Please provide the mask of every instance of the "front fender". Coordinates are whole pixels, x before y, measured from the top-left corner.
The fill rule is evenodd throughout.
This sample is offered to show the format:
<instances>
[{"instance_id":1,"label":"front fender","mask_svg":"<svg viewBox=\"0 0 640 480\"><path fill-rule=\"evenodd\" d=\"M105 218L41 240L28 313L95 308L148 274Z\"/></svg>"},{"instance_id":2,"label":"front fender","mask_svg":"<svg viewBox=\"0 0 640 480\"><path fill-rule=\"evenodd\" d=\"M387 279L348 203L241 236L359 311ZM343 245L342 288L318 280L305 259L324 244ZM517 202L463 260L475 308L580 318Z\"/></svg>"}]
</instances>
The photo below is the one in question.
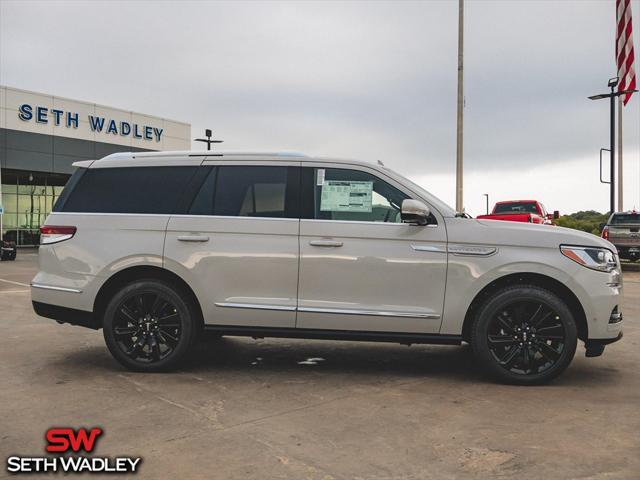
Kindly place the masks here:
<instances>
[{"instance_id":1,"label":"front fender","mask_svg":"<svg viewBox=\"0 0 640 480\"><path fill-rule=\"evenodd\" d=\"M465 317L468 310L476 296L489 284L505 276L521 273L531 273L546 276L564 284L573 291L581 302L585 299L586 292L572 280L573 275L582 267L562 256L558 249L533 247L529 248L500 246L496 254L488 257L474 256L464 256L449 254L447 281L443 317L440 330L440 334L461 334Z\"/></svg>"}]
</instances>

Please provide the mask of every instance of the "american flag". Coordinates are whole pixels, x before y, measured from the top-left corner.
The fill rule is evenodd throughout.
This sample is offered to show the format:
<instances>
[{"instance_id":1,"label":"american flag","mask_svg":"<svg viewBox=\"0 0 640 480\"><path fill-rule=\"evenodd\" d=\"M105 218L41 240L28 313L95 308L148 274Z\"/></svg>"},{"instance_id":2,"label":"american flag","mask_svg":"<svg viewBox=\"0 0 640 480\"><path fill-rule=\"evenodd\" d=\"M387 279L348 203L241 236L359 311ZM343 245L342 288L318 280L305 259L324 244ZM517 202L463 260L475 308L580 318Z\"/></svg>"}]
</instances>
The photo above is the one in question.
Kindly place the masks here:
<instances>
[{"instance_id":1,"label":"american flag","mask_svg":"<svg viewBox=\"0 0 640 480\"><path fill-rule=\"evenodd\" d=\"M617 18L616 52L618 76L619 78L618 91L631 90L636 89L636 75L633 67L635 54L633 45L632 28L631 0L616 0ZM630 100L632 93L624 95L624 106Z\"/></svg>"}]
</instances>

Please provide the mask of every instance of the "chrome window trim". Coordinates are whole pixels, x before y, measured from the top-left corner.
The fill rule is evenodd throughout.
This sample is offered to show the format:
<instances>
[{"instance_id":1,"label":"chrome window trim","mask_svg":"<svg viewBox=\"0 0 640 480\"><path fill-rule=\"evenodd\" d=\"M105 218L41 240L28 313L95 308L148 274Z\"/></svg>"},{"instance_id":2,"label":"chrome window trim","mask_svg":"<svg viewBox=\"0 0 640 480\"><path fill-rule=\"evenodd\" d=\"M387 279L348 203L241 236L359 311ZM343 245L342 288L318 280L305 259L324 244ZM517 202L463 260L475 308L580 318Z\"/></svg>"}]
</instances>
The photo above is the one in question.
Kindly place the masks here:
<instances>
[{"instance_id":1,"label":"chrome window trim","mask_svg":"<svg viewBox=\"0 0 640 480\"><path fill-rule=\"evenodd\" d=\"M73 293L82 293L82 290L73 288L54 286L47 285L35 283L31 283L30 285L33 289L34 288L57 291Z\"/></svg>"},{"instance_id":2,"label":"chrome window trim","mask_svg":"<svg viewBox=\"0 0 640 480\"><path fill-rule=\"evenodd\" d=\"M437 228L438 226L436 223L435 225L431 224L422 226L413 225L408 223L402 222L378 222L364 221L342 220L320 219L311 219L301 218L300 221L309 222L315 222L334 223L343 224L366 225L376 225L395 226L414 227L412 228L420 227Z\"/></svg>"},{"instance_id":3,"label":"chrome window trim","mask_svg":"<svg viewBox=\"0 0 640 480\"><path fill-rule=\"evenodd\" d=\"M92 212L59 212L55 211L51 214L62 215L90 215L94 216L98 215L117 216L129 216L168 217L193 218L210 218L229 219L252 220L286 221L295 222L299 222L300 218L274 217L260 217L238 216L227 216L205 215L183 214L161 214L139 213L134 213Z\"/></svg>"}]
</instances>

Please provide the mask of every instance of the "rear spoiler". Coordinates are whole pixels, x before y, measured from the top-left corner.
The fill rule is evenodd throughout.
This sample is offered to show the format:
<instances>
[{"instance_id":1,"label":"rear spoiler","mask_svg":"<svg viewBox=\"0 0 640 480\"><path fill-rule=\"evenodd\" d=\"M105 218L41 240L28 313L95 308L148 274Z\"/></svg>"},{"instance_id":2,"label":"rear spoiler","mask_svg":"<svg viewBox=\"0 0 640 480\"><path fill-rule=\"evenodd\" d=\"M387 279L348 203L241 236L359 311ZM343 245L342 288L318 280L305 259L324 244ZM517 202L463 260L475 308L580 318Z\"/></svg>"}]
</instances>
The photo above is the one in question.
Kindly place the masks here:
<instances>
[{"instance_id":1,"label":"rear spoiler","mask_svg":"<svg viewBox=\"0 0 640 480\"><path fill-rule=\"evenodd\" d=\"M82 161L73 162L72 165L72 166L82 168L90 168L90 166L97 160L86 160Z\"/></svg>"}]
</instances>

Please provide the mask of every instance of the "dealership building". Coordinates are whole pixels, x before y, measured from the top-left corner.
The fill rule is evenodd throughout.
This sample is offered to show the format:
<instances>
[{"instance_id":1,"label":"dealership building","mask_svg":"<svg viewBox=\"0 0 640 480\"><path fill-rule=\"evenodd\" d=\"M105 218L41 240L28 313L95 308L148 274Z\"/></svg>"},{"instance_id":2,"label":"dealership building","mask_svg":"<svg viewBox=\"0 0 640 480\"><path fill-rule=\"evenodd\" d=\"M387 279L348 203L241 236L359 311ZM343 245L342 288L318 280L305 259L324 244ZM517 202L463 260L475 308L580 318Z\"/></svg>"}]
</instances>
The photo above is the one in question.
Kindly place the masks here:
<instances>
[{"instance_id":1,"label":"dealership building","mask_svg":"<svg viewBox=\"0 0 640 480\"><path fill-rule=\"evenodd\" d=\"M39 226L43 223L74 169L73 162L90 159L99 159L112 153L126 151L189 150L191 143L191 125L186 123L96 104L8 87L0 86L0 165L2 221L2 234L4 239L14 241L23 246L39 244Z\"/></svg>"}]
</instances>

